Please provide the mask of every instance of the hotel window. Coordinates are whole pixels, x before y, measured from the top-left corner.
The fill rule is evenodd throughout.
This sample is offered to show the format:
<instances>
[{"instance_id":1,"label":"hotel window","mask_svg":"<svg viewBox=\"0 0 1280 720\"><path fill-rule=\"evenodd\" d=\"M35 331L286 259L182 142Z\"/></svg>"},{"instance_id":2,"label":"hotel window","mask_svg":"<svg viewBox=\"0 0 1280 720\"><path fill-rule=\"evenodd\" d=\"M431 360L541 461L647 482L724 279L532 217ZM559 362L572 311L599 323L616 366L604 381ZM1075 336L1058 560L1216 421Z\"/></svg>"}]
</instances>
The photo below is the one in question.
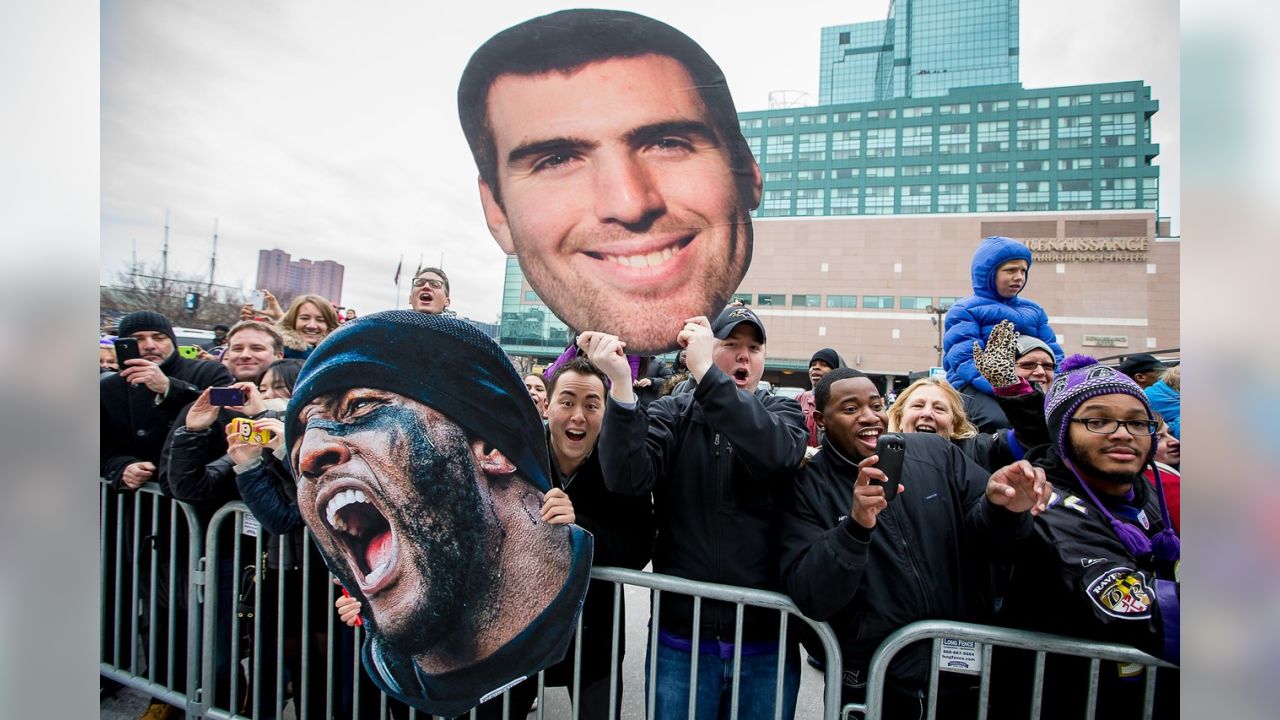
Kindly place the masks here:
<instances>
[{"instance_id":1,"label":"hotel window","mask_svg":"<svg viewBox=\"0 0 1280 720\"><path fill-rule=\"evenodd\" d=\"M958 163L954 164L941 164L937 166L938 175L965 175L969 173L970 167L968 163Z\"/></svg>"},{"instance_id":2,"label":"hotel window","mask_svg":"<svg viewBox=\"0 0 1280 720\"><path fill-rule=\"evenodd\" d=\"M894 203L894 186L871 186L864 188L864 214L892 214Z\"/></svg>"},{"instance_id":3,"label":"hotel window","mask_svg":"<svg viewBox=\"0 0 1280 720\"><path fill-rule=\"evenodd\" d=\"M909 107L903 109L903 118L928 117L933 115L933 106L924 106L922 107Z\"/></svg>"},{"instance_id":4,"label":"hotel window","mask_svg":"<svg viewBox=\"0 0 1280 720\"><path fill-rule=\"evenodd\" d=\"M746 138L749 148L757 162L760 162L762 143L762 137L758 136Z\"/></svg>"},{"instance_id":5,"label":"hotel window","mask_svg":"<svg viewBox=\"0 0 1280 720\"><path fill-rule=\"evenodd\" d=\"M1048 210L1049 194L1048 181L1020 181L1015 185L1017 210Z\"/></svg>"},{"instance_id":6,"label":"hotel window","mask_svg":"<svg viewBox=\"0 0 1280 720\"><path fill-rule=\"evenodd\" d=\"M978 104L978 113L986 113L1004 111L1009 109L1010 105L1009 100L1001 100L997 101L983 101Z\"/></svg>"},{"instance_id":7,"label":"hotel window","mask_svg":"<svg viewBox=\"0 0 1280 720\"><path fill-rule=\"evenodd\" d=\"M794 121L794 116L786 116L784 117L772 117L768 118L767 125L769 127L780 127L793 125Z\"/></svg>"},{"instance_id":8,"label":"hotel window","mask_svg":"<svg viewBox=\"0 0 1280 720\"><path fill-rule=\"evenodd\" d=\"M931 165L908 165L902 167L901 175L904 177L913 176L927 176L931 174L933 166Z\"/></svg>"},{"instance_id":9,"label":"hotel window","mask_svg":"<svg viewBox=\"0 0 1280 720\"><path fill-rule=\"evenodd\" d=\"M807 169L803 170L797 171L796 176L797 180L804 181L824 180L826 176L826 171L821 169Z\"/></svg>"},{"instance_id":10,"label":"hotel window","mask_svg":"<svg viewBox=\"0 0 1280 720\"><path fill-rule=\"evenodd\" d=\"M899 308L905 310L923 310L928 306L932 304L932 296L901 296L899 299Z\"/></svg>"},{"instance_id":11,"label":"hotel window","mask_svg":"<svg viewBox=\"0 0 1280 720\"><path fill-rule=\"evenodd\" d=\"M943 184L938 186L938 213L963 213L969 211L969 186L965 184Z\"/></svg>"},{"instance_id":12,"label":"hotel window","mask_svg":"<svg viewBox=\"0 0 1280 720\"><path fill-rule=\"evenodd\" d=\"M853 111L855 112L835 113L832 116L832 120L837 123L854 122L859 122L861 119L861 111Z\"/></svg>"},{"instance_id":13,"label":"hotel window","mask_svg":"<svg viewBox=\"0 0 1280 720\"><path fill-rule=\"evenodd\" d=\"M939 297L936 307L944 310L948 309L961 299L958 297Z\"/></svg>"},{"instance_id":14,"label":"hotel window","mask_svg":"<svg viewBox=\"0 0 1280 720\"><path fill-rule=\"evenodd\" d=\"M832 160L855 159L861 157L861 131L857 130L839 131L832 133Z\"/></svg>"},{"instance_id":15,"label":"hotel window","mask_svg":"<svg viewBox=\"0 0 1280 720\"><path fill-rule=\"evenodd\" d=\"M857 304L855 295L827 295L827 308L856 308Z\"/></svg>"},{"instance_id":16,"label":"hotel window","mask_svg":"<svg viewBox=\"0 0 1280 720\"><path fill-rule=\"evenodd\" d=\"M1111 147L1132 146L1136 144L1136 136L1132 134L1126 135L1105 135L1100 138L1099 146L1103 147Z\"/></svg>"},{"instance_id":17,"label":"hotel window","mask_svg":"<svg viewBox=\"0 0 1280 720\"><path fill-rule=\"evenodd\" d=\"M752 118L750 119L745 119L740 121L740 127L743 129L758 129L763 127L763 118Z\"/></svg>"},{"instance_id":18,"label":"hotel window","mask_svg":"<svg viewBox=\"0 0 1280 720\"><path fill-rule=\"evenodd\" d=\"M1043 172L1049 170L1049 161L1047 160L1021 160L1016 162L1016 170L1020 172Z\"/></svg>"},{"instance_id":19,"label":"hotel window","mask_svg":"<svg viewBox=\"0 0 1280 720\"><path fill-rule=\"evenodd\" d=\"M784 306L786 303L786 298L785 294L768 294L762 293L757 295L758 304L762 306L768 305L773 306Z\"/></svg>"},{"instance_id":20,"label":"hotel window","mask_svg":"<svg viewBox=\"0 0 1280 720\"><path fill-rule=\"evenodd\" d=\"M1099 96L1099 104L1128 103L1134 102L1135 96L1133 91L1126 91L1124 92L1102 93Z\"/></svg>"},{"instance_id":21,"label":"hotel window","mask_svg":"<svg viewBox=\"0 0 1280 720\"><path fill-rule=\"evenodd\" d=\"M998 161L996 162L983 162L977 164L977 171L979 174L998 173L1008 172L1009 168L1009 161Z\"/></svg>"},{"instance_id":22,"label":"hotel window","mask_svg":"<svg viewBox=\"0 0 1280 720\"><path fill-rule=\"evenodd\" d=\"M1061 149L1085 149L1093 147L1091 136L1083 137L1071 137L1059 139L1058 146Z\"/></svg>"},{"instance_id":23,"label":"hotel window","mask_svg":"<svg viewBox=\"0 0 1280 720\"><path fill-rule=\"evenodd\" d=\"M969 124L964 123L939 126L938 150L939 154L967 154L969 150Z\"/></svg>"},{"instance_id":24,"label":"hotel window","mask_svg":"<svg viewBox=\"0 0 1280 720\"><path fill-rule=\"evenodd\" d=\"M1100 193L1099 209L1137 209L1137 180L1133 178L1104 178L1099 181Z\"/></svg>"},{"instance_id":25,"label":"hotel window","mask_svg":"<svg viewBox=\"0 0 1280 720\"><path fill-rule=\"evenodd\" d=\"M794 146L794 137L789 135L784 136L768 136L766 147L765 163L791 162L792 158Z\"/></svg>"},{"instance_id":26,"label":"hotel window","mask_svg":"<svg viewBox=\"0 0 1280 720\"><path fill-rule=\"evenodd\" d=\"M978 153L1005 152L1009 150L1009 121L995 121L993 122L979 122L977 128Z\"/></svg>"},{"instance_id":27,"label":"hotel window","mask_svg":"<svg viewBox=\"0 0 1280 720\"><path fill-rule=\"evenodd\" d=\"M832 215L854 215L858 214L860 193L858 188L832 188L831 193L831 209L830 211Z\"/></svg>"},{"instance_id":28,"label":"hotel window","mask_svg":"<svg viewBox=\"0 0 1280 720\"><path fill-rule=\"evenodd\" d=\"M895 177L896 171L896 166L877 166L866 168L865 175L867 177Z\"/></svg>"},{"instance_id":29,"label":"hotel window","mask_svg":"<svg viewBox=\"0 0 1280 720\"><path fill-rule=\"evenodd\" d=\"M815 115L799 115L799 122L801 125L816 124L825 124L827 121L827 114L819 114Z\"/></svg>"},{"instance_id":30,"label":"hotel window","mask_svg":"<svg viewBox=\"0 0 1280 720\"><path fill-rule=\"evenodd\" d=\"M1137 163L1136 158L1132 156L1114 156L1099 158L1099 167L1104 169L1125 168L1136 167Z\"/></svg>"},{"instance_id":31,"label":"hotel window","mask_svg":"<svg viewBox=\"0 0 1280 720\"><path fill-rule=\"evenodd\" d=\"M752 295L749 293L734 293L731 297L731 301L739 301L747 305L752 304Z\"/></svg>"},{"instance_id":32,"label":"hotel window","mask_svg":"<svg viewBox=\"0 0 1280 720\"><path fill-rule=\"evenodd\" d=\"M966 114L970 112L970 106L967 102L963 104L940 105L939 112L940 115L956 114Z\"/></svg>"},{"instance_id":33,"label":"hotel window","mask_svg":"<svg viewBox=\"0 0 1280 720\"><path fill-rule=\"evenodd\" d=\"M1040 98L1022 98L1017 101L1017 109L1030 109L1032 108L1041 109L1050 107L1050 99L1046 97Z\"/></svg>"},{"instance_id":34,"label":"hotel window","mask_svg":"<svg viewBox=\"0 0 1280 720\"><path fill-rule=\"evenodd\" d=\"M860 177L861 169L854 167L852 168L834 168L832 171L832 179L848 179Z\"/></svg>"},{"instance_id":35,"label":"hotel window","mask_svg":"<svg viewBox=\"0 0 1280 720\"><path fill-rule=\"evenodd\" d=\"M897 143L897 128L876 128L868 129L866 133L866 147L865 152L867 157L881 157L886 158L895 156L895 147Z\"/></svg>"},{"instance_id":36,"label":"hotel window","mask_svg":"<svg viewBox=\"0 0 1280 720\"><path fill-rule=\"evenodd\" d=\"M1060 96L1058 99L1058 107L1073 107L1092 104L1092 96L1088 94L1083 95L1069 96Z\"/></svg>"},{"instance_id":37,"label":"hotel window","mask_svg":"<svg viewBox=\"0 0 1280 720\"><path fill-rule=\"evenodd\" d=\"M1058 138L1063 138L1087 136L1092 135L1092 116L1086 115L1082 116L1067 116L1058 118Z\"/></svg>"},{"instance_id":38,"label":"hotel window","mask_svg":"<svg viewBox=\"0 0 1280 720\"><path fill-rule=\"evenodd\" d=\"M897 116L896 109L876 109L866 111L866 118L869 120L884 119L895 119Z\"/></svg>"},{"instance_id":39,"label":"hotel window","mask_svg":"<svg viewBox=\"0 0 1280 720\"><path fill-rule=\"evenodd\" d=\"M537 295L534 291L530 290L524 292L524 298L526 302L541 302L540 298Z\"/></svg>"},{"instance_id":40,"label":"hotel window","mask_svg":"<svg viewBox=\"0 0 1280 720\"><path fill-rule=\"evenodd\" d=\"M812 133L808 134L799 134L799 161L821 161L826 159L826 151L827 133Z\"/></svg>"},{"instance_id":41,"label":"hotel window","mask_svg":"<svg viewBox=\"0 0 1280 720\"><path fill-rule=\"evenodd\" d=\"M785 215L790 212L791 206L792 190L788 189L786 190L765 190L763 193L763 201L760 209L762 215L767 216Z\"/></svg>"},{"instance_id":42,"label":"hotel window","mask_svg":"<svg viewBox=\"0 0 1280 720\"><path fill-rule=\"evenodd\" d=\"M1058 162L1058 169L1066 171L1077 170L1084 170L1091 169L1092 165L1092 158L1085 157L1081 158L1060 159Z\"/></svg>"},{"instance_id":43,"label":"hotel window","mask_svg":"<svg viewBox=\"0 0 1280 720\"><path fill-rule=\"evenodd\" d=\"M796 216L807 216L822 215L823 211L825 196L825 190L818 188L812 188L808 189L798 189L796 192Z\"/></svg>"},{"instance_id":44,"label":"hotel window","mask_svg":"<svg viewBox=\"0 0 1280 720\"><path fill-rule=\"evenodd\" d=\"M1007 182L999 183L978 183L977 188L978 192L976 200L977 204L976 212L1004 212L1009 210L1008 193L1009 186Z\"/></svg>"},{"instance_id":45,"label":"hotel window","mask_svg":"<svg viewBox=\"0 0 1280 720\"><path fill-rule=\"evenodd\" d=\"M904 185L901 189L901 209L902 213L921 212L928 212L931 204L932 185Z\"/></svg>"},{"instance_id":46,"label":"hotel window","mask_svg":"<svg viewBox=\"0 0 1280 720\"><path fill-rule=\"evenodd\" d=\"M765 183L774 182L792 181L793 177L792 171L788 170L789 171L769 171L764 174L764 179Z\"/></svg>"},{"instance_id":47,"label":"hotel window","mask_svg":"<svg viewBox=\"0 0 1280 720\"><path fill-rule=\"evenodd\" d=\"M864 309L894 309L894 296L872 296L868 295L863 297L863 301L862 305Z\"/></svg>"},{"instance_id":48,"label":"hotel window","mask_svg":"<svg viewBox=\"0 0 1280 720\"><path fill-rule=\"evenodd\" d=\"M1065 210L1080 210L1093 209L1092 181L1085 179L1079 180L1066 180L1058 182L1058 208Z\"/></svg>"},{"instance_id":49,"label":"hotel window","mask_svg":"<svg viewBox=\"0 0 1280 720\"><path fill-rule=\"evenodd\" d=\"M817 294L793 294L791 303L792 307L820 307L821 303L821 296Z\"/></svg>"}]
</instances>

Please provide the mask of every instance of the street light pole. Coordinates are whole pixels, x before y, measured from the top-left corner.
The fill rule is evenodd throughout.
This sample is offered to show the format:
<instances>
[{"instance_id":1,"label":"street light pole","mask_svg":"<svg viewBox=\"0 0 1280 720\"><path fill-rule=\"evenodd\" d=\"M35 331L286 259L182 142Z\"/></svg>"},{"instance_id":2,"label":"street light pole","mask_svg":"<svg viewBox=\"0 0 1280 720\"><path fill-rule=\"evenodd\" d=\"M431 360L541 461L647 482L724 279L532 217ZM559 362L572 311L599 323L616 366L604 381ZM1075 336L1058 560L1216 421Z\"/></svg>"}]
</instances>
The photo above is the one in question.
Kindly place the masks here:
<instances>
[{"instance_id":1,"label":"street light pole","mask_svg":"<svg viewBox=\"0 0 1280 720\"><path fill-rule=\"evenodd\" d=\"M937 330L937 342L934 347L937 352L937 366L942 368L943 362L943 333L944 327L943 318L947 312L947 308L939 308L930 304L925 307L925 311L931 314L930 320Z\"/></svg>"}]
</instances>

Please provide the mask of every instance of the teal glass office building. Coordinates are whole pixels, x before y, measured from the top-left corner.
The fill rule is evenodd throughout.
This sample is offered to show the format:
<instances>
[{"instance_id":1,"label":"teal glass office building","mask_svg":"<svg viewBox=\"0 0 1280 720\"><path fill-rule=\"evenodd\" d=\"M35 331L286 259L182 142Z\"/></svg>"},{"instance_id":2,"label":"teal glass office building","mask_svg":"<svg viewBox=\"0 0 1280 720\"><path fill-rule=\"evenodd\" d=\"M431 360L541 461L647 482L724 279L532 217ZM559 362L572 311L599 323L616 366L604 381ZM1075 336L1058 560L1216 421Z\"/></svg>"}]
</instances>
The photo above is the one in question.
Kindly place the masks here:
<instances>
[{"instance_id":1,"label":"teal glass office building","mask_svg":"<svg viewBox=\"0 0 1280 720\"><path fill-rule=\"evenodd\" d=\"M819 105L738 113L742 131L761 168L764 181L762 201L753 218L1148 210L1159 216L1159 168L1153 164L1160 147L1151 141L1151 121L1159 105L1141 80L1029 90L1018 82L1018 0L895 0L883 21L825 28L821 32ZM526 285L515 257L507 260L499 342L509 354L547 358L557 356L569 343L568 331Z\"/></svg>"},{"instance_id":2,"label":"teal glass office building","mask_svg":"<svg viewBox=\"0 0 1280 720\"><path fill-rule=\"evenodd\" d=\"M953 88L1018 83L1019 54L1018 35L1019 12L1017 0L891 0L886 20L823 28L821 32L819 90L819 105L888 100L907 97L921 98L944 95Z\"/></svg>"}]
</instances>

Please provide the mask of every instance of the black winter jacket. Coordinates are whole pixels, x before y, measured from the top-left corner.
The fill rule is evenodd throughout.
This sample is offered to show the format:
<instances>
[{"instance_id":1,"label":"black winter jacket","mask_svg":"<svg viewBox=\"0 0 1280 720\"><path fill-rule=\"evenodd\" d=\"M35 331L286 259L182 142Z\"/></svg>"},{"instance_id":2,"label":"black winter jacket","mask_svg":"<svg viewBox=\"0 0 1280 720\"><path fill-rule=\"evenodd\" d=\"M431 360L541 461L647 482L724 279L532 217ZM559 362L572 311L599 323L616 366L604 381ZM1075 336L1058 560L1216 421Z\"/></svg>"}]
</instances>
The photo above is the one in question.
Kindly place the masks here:
<instances>
[{"instance_id":1,"label":"black winter jacket","mask_svg":"<svg viewBox=\"0 0 1280 720\"><path fill-rule=\"evenodd\" d=\"M992 472L1023 458L1029 449L1052 442L1043 416L1044 396L1038 390L1015 397L995 397L994 401L1011 426L993 431L981 431L975 437L953 440L968 457L984 468Z\"/></svg>"},{"instance_id":2,"label":"black winter jacket","mask_svg":"<svg viewBox=\"0 0 1280 720\"><path fill-rule=\"evenodd\" d=\"M861 685L875 649L890 633L911 622L930 618L989 623L991 602L990 561L999 548L1031 532L1030 514L1012 514L984 499L989 472L969 460L957 446L934 434L907 433L901 483L907 489L892 500L869 531L850 518L858 469L857 462L841 454L828 440L800 473L788 499L782 525L782 573L786 589L801 611L811 618L830 622L841 644L847 685ZM899 654L890 669L890 681L902 689L914 690L927 684L928 646L919 644Z\"/></svg>"},{"instance_id":3,"label":"black winter jacket","mask_svg":"<svg viewBox=\"0 0 1280 720\"><path fill-rule=\"evenodd\" d=\"M1034 519L1034 533L1019 546L998 622L1020 628L1130 645L1176 664L1180 659L1180 592L1175 563L1157 562L1150 555L1134 558L1054 448L1047 445L1029 453L1027 460L1044 469L1055 490L1047 510ZM1125 717L1139 716L1144 692L1145 674L1105 661L1100 668L1098 711ZM1082 689L1087 663L1052 655L1046 669L1045 706L1058 708L1054 717L1083 714ZM994 717L1025 716L1030 703L1025 691L1030 685L1030 658L1006 651L996 653L995 677L1008 676L1007 690L1001 692ZM1139 476L1133 484L1134 497L1127 515L1114 500L1106 500L1113 515L1152 538L1164 528L1156 489ZM1156 717L1177 716L1178 672L1161 670L1156 683Z\"/></svg>"},{"instance_id":4,"label":"black winter jacket","mask_svg":"<svg viewBox=\"0 0 1280 720\"><path fill-rule=\"evenodd\" d=\"M142 385L131 385L116 373L103 375L100 380L100 473L115 490L122 490L121 479L125 467L135 462L146 461L156 464L158 473L161 467L161 454L171 427L181 410L196 399L205 387L231 385L234 381L228 370L218 362L183 359L176 351L159 366L170 379L170 389L162 402L155 404L156 394Z\"/></svg>"},{"instance_id":5,"label":"black winter jacket","mask_svg":"<svg viewBox=\"0 0 1280 720\"><path fill-rule=\"evenodd\" d=\"M629 496L610 491L605 485L597 451L586 458L576 471L567 476L561 475L554 460L554 451L550 448L548 428L548 452L552 458L553 484L567 493L573 505L577 525L591 533L594 539L592 565L642 569L651 559L655 532L652 503L648 496ZM582 611L582 676L584 684L609 675L610 669L615 587L613 583L593 580L589 584ZM565 658L547 671L547 682L554 685L567 685L571 682L575 651L572 643ZM625 633L619 633L619 660L625 650ZM625 616L619 615L619 625L625 628Z\"/></svg>"},{"instance_id":6,"label":"black winter jacket","mask_svg":"<svg viewBox=\"0 0 1280 720\"><path fill-rule=\"evenodd\" d=\"M739 391L730 377L713 365L692 392L662 397L646 407L625 408L609 400L598 445L606 485L613 491L640 496L653 492L657 530L653 565L656 572L690 579L779 591L777 534L781 495L804 455L806 433L800 406L791 398ZM702 604L701 639L734 640L735 605L709 601ZM692 636L692 598L669 594L661 602L660 627L685 636ZM742 638L749 641L777 640L778 613L747 607Z\"/></svg>"}]
</instances>

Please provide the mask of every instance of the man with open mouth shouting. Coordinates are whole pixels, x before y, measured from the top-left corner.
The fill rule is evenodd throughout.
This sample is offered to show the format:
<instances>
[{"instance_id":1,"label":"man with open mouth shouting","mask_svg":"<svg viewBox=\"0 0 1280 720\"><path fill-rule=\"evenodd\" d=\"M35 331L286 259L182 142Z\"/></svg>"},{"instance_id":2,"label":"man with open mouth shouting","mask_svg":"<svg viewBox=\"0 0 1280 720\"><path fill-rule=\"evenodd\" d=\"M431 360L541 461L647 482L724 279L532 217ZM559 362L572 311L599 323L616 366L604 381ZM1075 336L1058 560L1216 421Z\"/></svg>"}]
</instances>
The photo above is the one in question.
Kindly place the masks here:
<instances>
[{"instance_id":1,"label":"man with open mouth shouting","mask_svg":"<svg viewBox=\"0 0 1280 720\"><path fill-rule=\"evenodd\" d=\"M573 524L570 504L543 501L564 492L550 488L547 449L540 436L541 424L513 367L497 345L464 321L406 310L370 315L339 328L317 348L303 368L286 414L286 437L298 483L298 506L332 572L361 603L368 636L362 655L366 670L385 692L426 712L453 717L563 657L588 583L592 537Z\"/></svg>"}]
</instances>

